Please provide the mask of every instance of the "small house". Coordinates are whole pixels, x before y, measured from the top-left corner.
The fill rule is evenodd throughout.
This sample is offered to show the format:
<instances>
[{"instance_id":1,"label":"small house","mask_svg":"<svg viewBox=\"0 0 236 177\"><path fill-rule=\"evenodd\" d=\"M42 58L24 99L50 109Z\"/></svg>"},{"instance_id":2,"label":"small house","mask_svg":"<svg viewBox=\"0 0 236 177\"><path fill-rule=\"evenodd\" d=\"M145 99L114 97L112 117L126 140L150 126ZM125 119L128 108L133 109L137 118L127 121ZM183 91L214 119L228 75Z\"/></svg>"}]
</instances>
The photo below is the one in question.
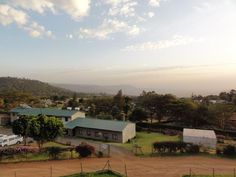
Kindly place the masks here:
<instances>
[{"instance_id":1,"label":"small house","mask_svg":"<svg viewBox=\"0 0 236 177\"><path fill-rule=\"evenodd\" d=\"M216 148L217 140L217 138L215 132L213 130L209 130L191 129L185 128L183 132L183 141L187 143L191 143L203 146L205 147Z\"/></svg>"},{"instance_id":2,"label":"small house","mask_svg":"<svg viewBox=\"0 0 236 177\"><path fill-rule=\"evenodd\" d=\"M136 125L133 123L125 121L106 120L91 118L77 118L65 124L65 128L67 129L68 133L68 135L73 136L85 138L94 139L104 141L116 142L120 143L124 143L133 138L136 136Z\"/></svg>"}]
</instances>

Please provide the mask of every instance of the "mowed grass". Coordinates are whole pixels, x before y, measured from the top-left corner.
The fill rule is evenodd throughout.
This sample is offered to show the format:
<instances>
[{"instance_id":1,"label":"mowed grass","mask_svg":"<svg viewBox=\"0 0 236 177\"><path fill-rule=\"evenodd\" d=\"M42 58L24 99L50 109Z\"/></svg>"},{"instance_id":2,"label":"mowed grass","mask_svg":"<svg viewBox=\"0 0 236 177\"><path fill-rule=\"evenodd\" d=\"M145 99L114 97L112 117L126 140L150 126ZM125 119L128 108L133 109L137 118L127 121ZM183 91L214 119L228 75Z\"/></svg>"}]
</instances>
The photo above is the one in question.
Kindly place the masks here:
<instances>
[{"instance_id":1,"label":"mowed grass","mask_svg":"<svg viewBox=\"0 0 236 177\"><path fill-rule=\"evenodd\" d=\"M140 147L141 147L142 150L144 155L150 155L148 154L152 153L152 144L155 142L172 141L180 141L181 138L178 136L170 136L158 133L153 133L141 132L137 132L136 138L129 143L122 144L120 143L111 143L114 145L122 147L131 151L134 150L134 146L136 145ZM140 154L139 150L138 153L139 154Z\"/></svg>"}]
</instances>

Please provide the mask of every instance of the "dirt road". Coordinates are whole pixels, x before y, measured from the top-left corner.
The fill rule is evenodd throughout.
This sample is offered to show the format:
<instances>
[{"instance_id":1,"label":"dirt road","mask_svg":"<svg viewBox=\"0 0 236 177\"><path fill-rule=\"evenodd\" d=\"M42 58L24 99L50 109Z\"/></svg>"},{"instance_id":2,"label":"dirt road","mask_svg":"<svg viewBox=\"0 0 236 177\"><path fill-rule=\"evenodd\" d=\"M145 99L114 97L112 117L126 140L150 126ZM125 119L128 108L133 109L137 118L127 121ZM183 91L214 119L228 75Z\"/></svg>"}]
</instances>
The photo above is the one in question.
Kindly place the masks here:
<instances>
[{"instance_id":1,"label":"dirt road","mask_svg":"<svg viewBox=\"0 0 236 177\"><path fill-rule=\"evenodd\" d=\"M215 158L195 156L191 157L156 157L150 158L128 157L124 159L117 157L113 157L109 159L112 169L120 172L124 174L124 162L127 166L128 177L179 177L184 174L188 174L190 168L192 168L192 172L198 174L212 174L212 169L215 168L215 173L220 174L233 174L233 169L236 168L236 162L235 160ZM82 159L58 161L38 162L27 163L5 164L0 164L0 177L15 177L15 171L17 177L50 177L50 169L52 166L52 171L53 177L57 177L73 173L80 172L80 166L82 163L84 171L94 171L102 169L108 159L104 158L99 159L97 158L90 158L86 159Z\"/></svg>"}]
</instances>

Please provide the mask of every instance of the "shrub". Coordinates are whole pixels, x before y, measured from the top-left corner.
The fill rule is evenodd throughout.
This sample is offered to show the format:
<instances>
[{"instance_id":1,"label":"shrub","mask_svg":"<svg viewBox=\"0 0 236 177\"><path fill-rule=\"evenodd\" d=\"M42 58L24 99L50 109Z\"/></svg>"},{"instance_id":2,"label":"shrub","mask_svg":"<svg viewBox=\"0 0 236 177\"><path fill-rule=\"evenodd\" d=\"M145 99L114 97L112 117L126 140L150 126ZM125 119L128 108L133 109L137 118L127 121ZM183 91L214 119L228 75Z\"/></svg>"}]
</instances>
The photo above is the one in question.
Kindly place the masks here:
<instances>
[{"instance_id":1,"label":"shrub","mask_svg":"<svg viewBox=\"0 0 236 177\"><path fill-rule=\"evenodd\" d=\"M188 144L187 149L186 147L186 152L189 153L191 153L196 154L200 152L200 147L197 145L192 144Z\"/></svg>"},{"instance_id":2,"label":"shrub","mask_svg":"<svg viewBox=\"0 0 236 177\"><path fill-rule=\"evenodd\" d=\"M75 150L79 155L81 157L86 157L90 156L95 153L95 148L92 146L86 143L81 143L80 145L75 148Z\"/></svg>"},{"instance_id":3,"label":"shrub","mask_svg":"<svg viewBox=\"0 0 236 177\"><path fill-rule=\"evenodd\" d=\"M98 151L97 156L98 158L102 158L104 154L103 153L102 151Z\"/></svg>"},{"instance_id":4,"label":"shrub","mask_svg":"<svg viewBox=\"0 0 236 177\"><path fill-rule=\"evenodd\" d=\"M53 159L57 159L59 154L63 151L66 150L60 147L56 147L52 146L54 147L49 147L45 149L49 156L49 158Z\"/></svg>"},{"instance_id":5,"label":"shrub","mask_svg":"<svg viewBox=\"0 0 236 177\"><path fill-rule=\"evenodd\" d=\"M180 153L184 152L193 153L198 153L200 148L199 147L198 145L194 145L189 143L179 142L155 142L154 144L153 142L153 147L156 152L163 153L171 153L182 152Z\"/></svg>"},{"instance_id":6,"label":"shrub","mask_svg":"<svg viewBox=\"0 0 236 177\"><path fill-rule=\"evenodd\" d=\"M219 155L223 154L222 153L222 150L218 148L216 150L216 154Z\"/></svg>"},{"instance_id":7,"label":"shrub","mask_svg":"<svg viewBox=\"0 0 236 177\"><path fill-rule=\"evenodd\" d=\"M223 150L223 154L226 155L236 155L236 148L235 147L231 145L227 145Z\"/></svg>"}]
</instances>

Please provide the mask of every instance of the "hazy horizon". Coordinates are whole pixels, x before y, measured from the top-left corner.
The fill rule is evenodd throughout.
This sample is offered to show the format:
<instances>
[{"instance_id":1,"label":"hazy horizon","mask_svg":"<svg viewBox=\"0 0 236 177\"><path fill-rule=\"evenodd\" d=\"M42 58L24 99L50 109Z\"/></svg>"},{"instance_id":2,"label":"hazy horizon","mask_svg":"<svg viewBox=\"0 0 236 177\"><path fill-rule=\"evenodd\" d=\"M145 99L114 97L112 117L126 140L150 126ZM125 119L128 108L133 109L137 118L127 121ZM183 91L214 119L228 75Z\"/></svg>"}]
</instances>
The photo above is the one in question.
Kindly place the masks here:
<instances>
[{"instance_id":1,"label":"hazy horizon","mask_svg":"<svg viewBox=\"0 0 236 177\"><path fill-rule=\"evenodd\" d=\"M155 90L164 93L171 93L181 96L189 96L193 94L217 94L221 91L228 91L236 88L236 19L236 0L184 0L180 1L174 0L103 0L94 2L90 0L10 0L0 0L0 56L1 60L0 71L0 76L22 77L39 80L50 83L100 85L130 85L137 88Z\"/></svg>"}]
</instances>

